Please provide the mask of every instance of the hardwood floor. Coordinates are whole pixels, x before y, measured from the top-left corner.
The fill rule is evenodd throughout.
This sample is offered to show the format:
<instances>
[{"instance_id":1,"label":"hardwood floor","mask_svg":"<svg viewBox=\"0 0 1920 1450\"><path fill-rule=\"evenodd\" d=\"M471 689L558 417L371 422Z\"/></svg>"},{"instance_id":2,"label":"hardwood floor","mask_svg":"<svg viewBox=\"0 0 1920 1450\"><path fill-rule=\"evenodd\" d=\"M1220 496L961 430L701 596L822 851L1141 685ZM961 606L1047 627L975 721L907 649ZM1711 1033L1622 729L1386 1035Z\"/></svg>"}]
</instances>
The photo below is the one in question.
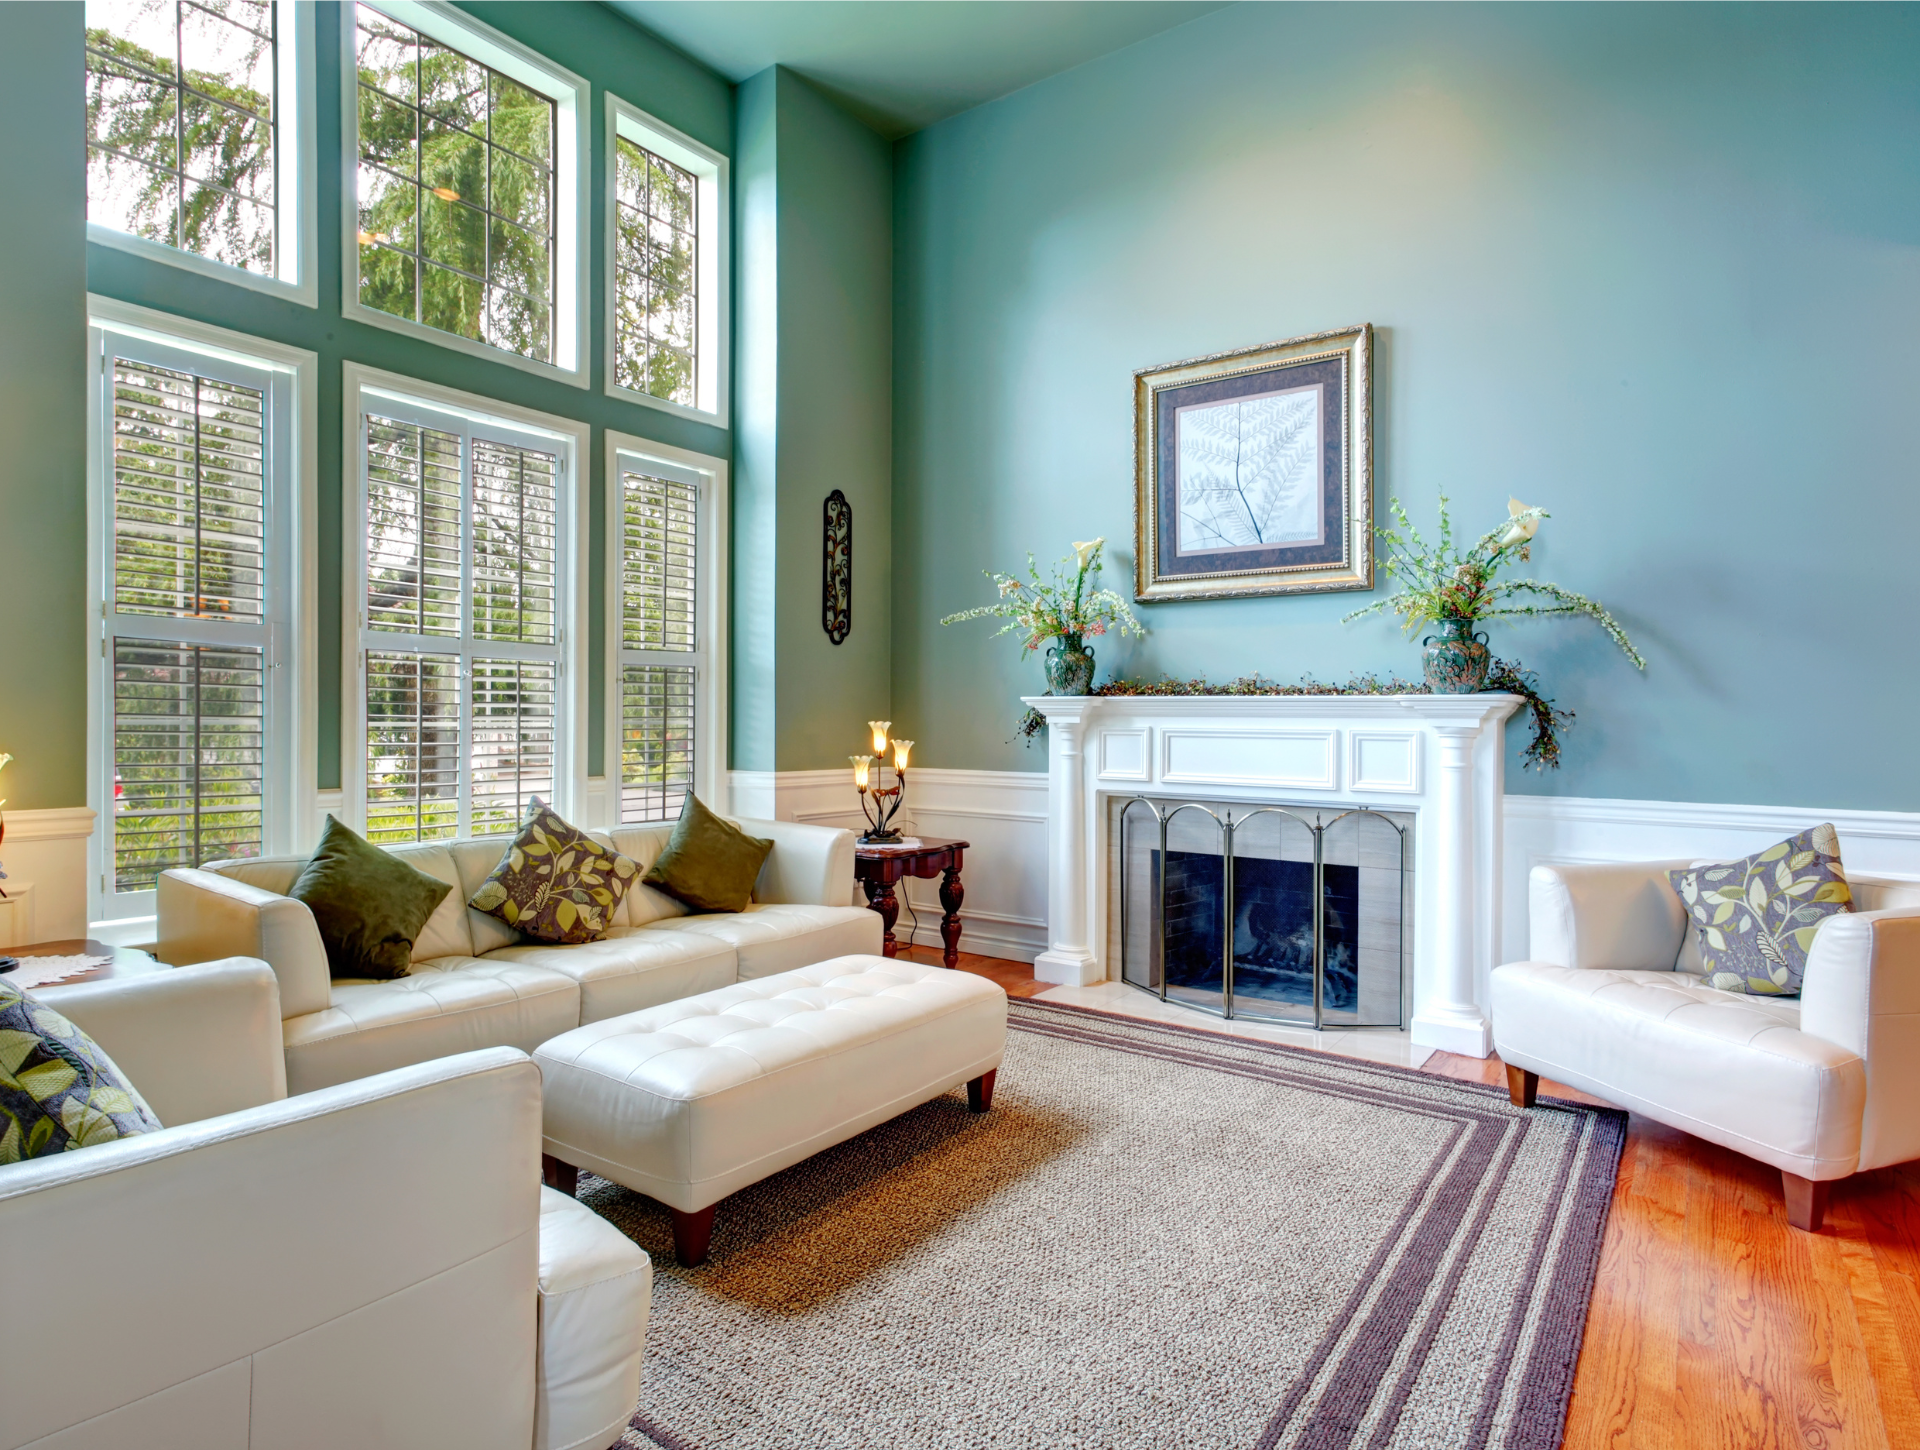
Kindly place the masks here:
<instances>
[{"instance_id":1,"label":"hardwood floor","mask_svg":"<svg viewBox=\"0 0 1920 1450\"><path fill-rule=\"evenodd\" d=\"M1920 1450L1920 1162L1863 1174L1834 1187L1825 1228L1814 1235L1787 1226L1778 1173L1742 1156L1635 1115L1630 1121L1567 1423L1564 1450ZM961 967L999 981L1011 995L1032 996L1046 990L1025 964L962 953ZM1435 1054L1422 1070L1468 1081L1505 1085L1501 1062ZM1595 1100L1542 1080L1541 1094ZM911 959L938 964L938 950L912 948Z\"/></svg>"}]
</instances>

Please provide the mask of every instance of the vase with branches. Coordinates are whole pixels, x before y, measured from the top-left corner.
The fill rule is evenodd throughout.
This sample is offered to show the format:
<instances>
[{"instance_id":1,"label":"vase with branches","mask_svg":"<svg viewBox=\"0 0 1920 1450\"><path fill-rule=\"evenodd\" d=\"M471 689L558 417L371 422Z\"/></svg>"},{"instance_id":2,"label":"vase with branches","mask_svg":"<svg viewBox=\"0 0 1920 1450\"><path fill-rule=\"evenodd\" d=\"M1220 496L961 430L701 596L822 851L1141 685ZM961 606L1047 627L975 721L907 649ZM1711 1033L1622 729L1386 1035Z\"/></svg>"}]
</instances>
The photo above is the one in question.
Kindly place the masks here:
<instances>
[{"instance_id":1,"label":"vase with branches","mask_svg":"<svg viewBox=\"0 0 1920 1450\"><path fill-rule=\"evenodd\" d=\"M1094 586L1100 570L1104 537L1073 545L1074 555L1054 565L1052 581L1042 580L1030 553L1028 578L986 571L1000 593L998 602L944 616L942 625L985 617L1003 618L1006 622L994 637L1012 632L1022 635L1023 652L1047 647L1046 666L1049 694L1080 695L1091 693L1095 660L1085 641L1111 632L1142 637L1146 632L1118 593Z\"/></svg>"},{"instance_id":2,"label":"vase with branches","mask_svg":"<svg viewBox=\"0 0 1920 1450\"><path fill-rule=\"evenodd\" d=\"M1494 618L1581 615L1593 619L1640 670L1646 663L1616 620L1599 603L1563 587L1539 579L1498 577L1505 568L1530 559L1530 545L1547 511L1509 499L1509 517L1462 552L1455 543L1445 494L1440 499L1438 540L1431 544L1422 538L1397 497L1389 505L1398 527L1377 529L1387 555L1383 566L1402 585L1397 591L1343 617L1347 622L1387 610L1399 615L1409 636L1431 623L1439 632L1423 641L1426 680L1436 693L1470 693L1485 689L1491 660L1485 636L1475 633L1477 623Z\"/></svg>"}]
</instances>

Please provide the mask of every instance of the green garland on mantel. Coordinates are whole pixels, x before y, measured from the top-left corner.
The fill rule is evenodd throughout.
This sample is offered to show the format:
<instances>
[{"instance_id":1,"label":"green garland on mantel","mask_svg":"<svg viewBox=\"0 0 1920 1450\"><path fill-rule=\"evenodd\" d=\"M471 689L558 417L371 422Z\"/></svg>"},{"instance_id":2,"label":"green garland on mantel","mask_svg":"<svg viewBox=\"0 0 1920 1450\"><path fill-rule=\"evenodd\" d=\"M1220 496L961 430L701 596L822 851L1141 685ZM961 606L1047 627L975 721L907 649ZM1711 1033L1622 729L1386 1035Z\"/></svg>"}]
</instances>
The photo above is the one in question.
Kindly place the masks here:
<instances>
[{"instance_id":1,"label":"green garland on mantel","mask_svg":"<svg viewBox=\"0 0 1920 1450\"><path fill-rule=\"evenodd\" d=\"M1281 684L1258 675L1242 676L1224 684L1210 684L1203 678L1178 681L1168 678L1152 681L1114 679L1093 689L1094 696L1373 696L1434 693L1426 683L1404 681L1392 676L1383 681L1372 671L1354 676L1342 686L1303 677L1299 684ZM1527 701L1534 733L1522 756L1526 769L1558 769L1561 763L1561 736L1574 723L1573 711L1559 709L1539 691L1537 676L1517 663L1494 659L1491 664L1485 692L1517 694ZM1047 724L1042 714L1029 706L1022 717L1017 730L1029 747Z\"/></svg>"}]
</instances>

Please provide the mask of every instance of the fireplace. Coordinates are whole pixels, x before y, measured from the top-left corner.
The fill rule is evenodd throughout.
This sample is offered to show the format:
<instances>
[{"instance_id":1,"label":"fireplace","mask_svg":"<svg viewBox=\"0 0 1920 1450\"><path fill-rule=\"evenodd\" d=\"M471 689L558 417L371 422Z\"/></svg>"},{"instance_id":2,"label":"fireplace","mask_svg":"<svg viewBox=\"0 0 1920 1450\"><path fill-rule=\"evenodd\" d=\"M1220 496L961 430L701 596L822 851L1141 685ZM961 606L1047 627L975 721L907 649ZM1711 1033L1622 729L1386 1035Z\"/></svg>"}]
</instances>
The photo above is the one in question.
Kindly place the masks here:
<instances>
[{"instance_id":1,"label":"fireplace","mask_svg":"<svg viewBox=\"0 0 1920 1450\"><path fill-rule=\"evenodd\" d=\"M1114 855L1117 940L1110 944L1123 981L1171 1001L1228 1017L1327 1027L1402 1026L1406 1020L1411 817L1403 813L1136 796L1109 798Z\"/></svg>"}]
</instances>

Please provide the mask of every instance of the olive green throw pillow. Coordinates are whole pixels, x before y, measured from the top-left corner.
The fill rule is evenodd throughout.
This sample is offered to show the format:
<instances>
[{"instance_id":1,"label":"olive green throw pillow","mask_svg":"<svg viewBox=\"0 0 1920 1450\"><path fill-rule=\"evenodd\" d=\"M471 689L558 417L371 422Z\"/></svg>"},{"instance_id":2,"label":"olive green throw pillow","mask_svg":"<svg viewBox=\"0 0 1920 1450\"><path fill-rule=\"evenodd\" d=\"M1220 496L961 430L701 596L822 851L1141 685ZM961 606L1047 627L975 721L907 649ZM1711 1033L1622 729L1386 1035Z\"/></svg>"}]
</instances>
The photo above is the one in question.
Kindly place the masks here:
<instances>
[{"instance_id":1,"label":"olive green throw pillow","mask_svg":"<svg viewBox=\"0 0 1920 1450\"><path fill-rule=\"evenodd\" d=\"M319 846L287 894L306 903L315 917L333 978L391 979L409 972L415 939L451 887L370 843L329 815Z\"/></svg>"},{"instance_id":2,"label":"olive green throw pillow","mask_svg":"<svg viewBox=\"0 0 1920 1450\"><path fill-rule=\"evenodd\" d=\"M560 817L537 796L531 802L527 820L492 873L468 901L469 906L493 916L535 940L574 945L603 938L627 890L639 878L639 863L608 847L604 847Z\"/></svg>"},{"instance_id":3,"label":"olive green throw pillow","mask_svg":"<svg viewBox=\"0 0 1920 1450\"><path fill-rule=\"evenodd\" d=\"M40 1157L154 1131L162 1126L147 1104L103 1050L71 1021L0 977L0 1165Z\"/></svg>"},{"instance_id":4,"label":"olive green throw pillow","mask_svg":"<svg viewBox=\"0 0 1920 1450\"><path fill-rule=\"evenodd\" d=\"M750 902L753 887L764 861L773 848L772 840L751 837L709 810L689 790L681 814L664 850L642 879L646 885L658 888L700 912L741 912Z\"/></svg>"}]
</instances>

